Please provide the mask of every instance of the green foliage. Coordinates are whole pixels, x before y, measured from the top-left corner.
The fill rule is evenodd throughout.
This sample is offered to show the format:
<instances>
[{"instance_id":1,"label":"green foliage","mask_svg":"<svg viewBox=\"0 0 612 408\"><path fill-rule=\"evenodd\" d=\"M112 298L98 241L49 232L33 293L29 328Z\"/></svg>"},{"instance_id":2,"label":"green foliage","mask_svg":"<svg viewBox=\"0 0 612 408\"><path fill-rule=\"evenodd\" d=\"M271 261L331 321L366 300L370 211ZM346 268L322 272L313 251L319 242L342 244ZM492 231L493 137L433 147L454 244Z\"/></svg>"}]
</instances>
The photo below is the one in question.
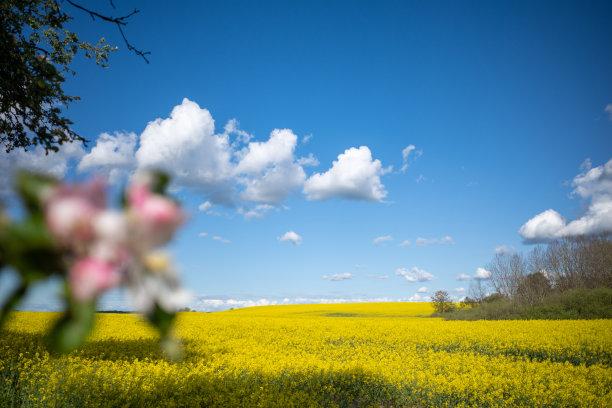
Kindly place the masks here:
<instances>
[{"instance_id":1,"label":"green foliage","mask_svg":"<svg viewBox=\"0 0 612 408\"><path fill-rule=\"evenodd\" d=\"M598 288L596 289L577 289L548 295L539 305L531 306L507 299L502 296L471 308L463 308L444 315L447 320L480 320L531 319L612 319L612 288Z\"/></svg>"},{"instance_id":2,"label":"green foliage","mask_svg":"<svg viewBox=\"0 0 612 408\"><path fill-rule=\"evenodd\" d=\"M72 18L63 12L57 0L0 0L0 116L0 143L4 145L7 152L16 149L40 145L47 151L58 151L63 142L86 141L71 129L72 122L62 115L62 108L80 97L66 95L62 88L65 73L75 74L70 66L76 54L80 51L89 59L95 59L96 64L106 67L109 53L118 49L106 43L104 38L100 39L97 45L81 41L76 33L66 30L63 26Z\"/></svg>"}]
</instances>

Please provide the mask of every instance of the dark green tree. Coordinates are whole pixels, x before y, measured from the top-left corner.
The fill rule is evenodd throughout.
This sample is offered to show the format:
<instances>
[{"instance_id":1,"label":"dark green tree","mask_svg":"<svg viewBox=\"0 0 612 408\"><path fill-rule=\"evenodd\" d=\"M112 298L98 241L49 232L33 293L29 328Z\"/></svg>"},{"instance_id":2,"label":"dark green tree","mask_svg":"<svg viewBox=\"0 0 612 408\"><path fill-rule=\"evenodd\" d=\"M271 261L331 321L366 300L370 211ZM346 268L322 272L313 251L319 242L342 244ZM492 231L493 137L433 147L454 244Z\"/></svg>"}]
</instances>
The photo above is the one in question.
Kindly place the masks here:
<instances>
[{"instance_id":1,"label":"dark green tree","mask_svg":"<svg viewBox=\"0 0 612 408\"><path fill-rule=\"evenodd\" d=\"M146 53L135 48L127 41L122 28L137 10L125 16L116 18L105 16L81 6L72 1L44 0L0 0L0 143L7 153L14 149L27 149L32 146L42 145L46 151L58 151L60 146L68 142L87 142L70 127L74 123L63 115L62 108L81 98L65 94L62 88L66 75L75 73L70 67L74 57L80 52L103 67L107 66L109 54L118 48L109 45L103 37L94 45L79 39L78 34L64 28L65 24L72 19L60 6L67 3L75 11L86 13L90 16L116 25L126 43L128 49L146 59Z\"/></svg>"}]
</instances>

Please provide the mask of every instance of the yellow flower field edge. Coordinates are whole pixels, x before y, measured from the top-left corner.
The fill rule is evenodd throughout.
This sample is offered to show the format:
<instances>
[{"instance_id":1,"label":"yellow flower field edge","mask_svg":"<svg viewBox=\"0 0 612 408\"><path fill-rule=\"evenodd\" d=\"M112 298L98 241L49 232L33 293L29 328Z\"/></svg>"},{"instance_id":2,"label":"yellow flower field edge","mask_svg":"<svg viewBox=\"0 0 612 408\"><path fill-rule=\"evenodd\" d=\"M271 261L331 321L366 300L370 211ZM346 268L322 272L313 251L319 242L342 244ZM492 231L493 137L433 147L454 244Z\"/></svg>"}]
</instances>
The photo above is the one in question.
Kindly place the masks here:
<instances>
[{"instance_id":1,"label":"yellow flower field edge","mask_svg":"<svg viewBox=\"0 0 612 408\"><path fill-rule=\"evenodd\" d=\"M82 348L67 355L58 355L47 352L44 333L57 317L52 313L17 312L12 316L7 328L0 335L0 406L49 406L136 407L159 406L202 407L362 407L439 407L499 406L550 407L609 407L612 399L612 320L534 321L485 321L467 322L418 317L431 314L431 304L388 303L377 304L300 305L260 307L215 313L180 313L173 334L182 340L184 357L180 363L169 362L157 348L157 333L135 314L98 314L94 331Z\"/></svg>"}]
</instances>

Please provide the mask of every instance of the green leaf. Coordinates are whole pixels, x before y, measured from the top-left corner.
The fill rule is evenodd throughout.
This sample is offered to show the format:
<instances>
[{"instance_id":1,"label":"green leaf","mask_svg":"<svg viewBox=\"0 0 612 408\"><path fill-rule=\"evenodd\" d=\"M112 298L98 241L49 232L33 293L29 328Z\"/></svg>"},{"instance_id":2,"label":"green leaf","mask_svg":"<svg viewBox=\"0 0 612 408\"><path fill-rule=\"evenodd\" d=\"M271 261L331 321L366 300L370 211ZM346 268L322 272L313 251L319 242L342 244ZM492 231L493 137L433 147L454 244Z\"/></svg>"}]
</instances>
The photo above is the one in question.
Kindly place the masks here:
<instances>
[{"instance_id":1,"label":"green leaf","mask_svg":"<svg viewBox=\"0 0 612 408\"><path fill-rule=\"evenodd\" d=\"M56 274L65 274L65 265L53 238L47 228L41 214L27 218L22 222L11 225L3 233L2 245L3 261L8 265L13 266L27 283Z\"/></svg>"},{"instance_id":2,"label":"green leaf","mask_svg":"<svg viewBox=\"0 0 612 408\"><path fill-rule=\"evenodd\" d=\"M153 170L155 171L151 171L152 180L152 186L151 190L156 193L161 195L165 195L165 190L170 180L168 175L164 172L157 170Z\"/></svg>"},{"instance_id":3,"label":"green leaf","mask_svg":"<svg viewBox=\"0 0 612 408\"><path fill-rule=\"evenodd\" d=\"M16 188L21 197L25 206L30 213L35 214L42 214L42 203L45 192L58 184L57 180L51 177L39 174L32 173L24 171L19 171L16 175Z\"/></svg>"},{"instance_id":4,"label":"green leaf","mask_svg":"<svg viewBox=\"0 0 612 408\"><path fill-rule=\"evenodd\" d=\"M147 315L148 320L155 326L163 337L169 334L175 314L176 313L170 313L165 310L155 303L153 310Z\"/></svg>"},{"instance_id":5,"label":"green leaf","mask_svg":"<svg viewBox=\"0 0 612 408\"><path fill-rule=\"evenodd\" d=\"M87 302L78 302L74 300L68 300L68 309L56 324L50 334L51 345L55 349L63 353L67 353L81 346L93 327L95 316L95 300Z\"/></svg>"}]
</instances>

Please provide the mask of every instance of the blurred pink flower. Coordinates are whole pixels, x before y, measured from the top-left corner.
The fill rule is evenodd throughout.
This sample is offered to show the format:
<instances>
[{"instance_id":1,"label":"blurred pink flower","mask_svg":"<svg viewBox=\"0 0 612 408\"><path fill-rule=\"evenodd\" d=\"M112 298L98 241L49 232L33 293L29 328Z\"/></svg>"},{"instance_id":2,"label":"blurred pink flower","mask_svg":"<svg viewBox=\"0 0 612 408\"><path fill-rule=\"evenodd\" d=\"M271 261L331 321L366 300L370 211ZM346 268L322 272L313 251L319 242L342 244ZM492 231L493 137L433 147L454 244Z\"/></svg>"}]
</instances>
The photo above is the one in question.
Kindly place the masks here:
<instances>
[{"instance_id":1,"label":"blurred pink flower","mask_svg":"<svg viewBox=\"0 0 612 408\"><path fill-rule=\"evenodd\" d=\"M141 182L137 182L128 189L128 204L130 220L133 224L135 236L135 244L139 245L146 250L166 243L172 236L177 227L181 225L185 220L185 216L178 204L166 197L152 192L147 183Z\"/></svg>"},{"instance_id":2,"label":"blurred pink flower","mask_svg":"<svg viewBox=\"0 0 612 408\"><path fill-rule=\"evenodd\" d=\"M109 262L93 257L78 259L69 272L69 282L74 298L79 301L88 301L93 299L103 292L119 284L120 280L120 275L118 270Z\"/></svg>"}]
</instances>

